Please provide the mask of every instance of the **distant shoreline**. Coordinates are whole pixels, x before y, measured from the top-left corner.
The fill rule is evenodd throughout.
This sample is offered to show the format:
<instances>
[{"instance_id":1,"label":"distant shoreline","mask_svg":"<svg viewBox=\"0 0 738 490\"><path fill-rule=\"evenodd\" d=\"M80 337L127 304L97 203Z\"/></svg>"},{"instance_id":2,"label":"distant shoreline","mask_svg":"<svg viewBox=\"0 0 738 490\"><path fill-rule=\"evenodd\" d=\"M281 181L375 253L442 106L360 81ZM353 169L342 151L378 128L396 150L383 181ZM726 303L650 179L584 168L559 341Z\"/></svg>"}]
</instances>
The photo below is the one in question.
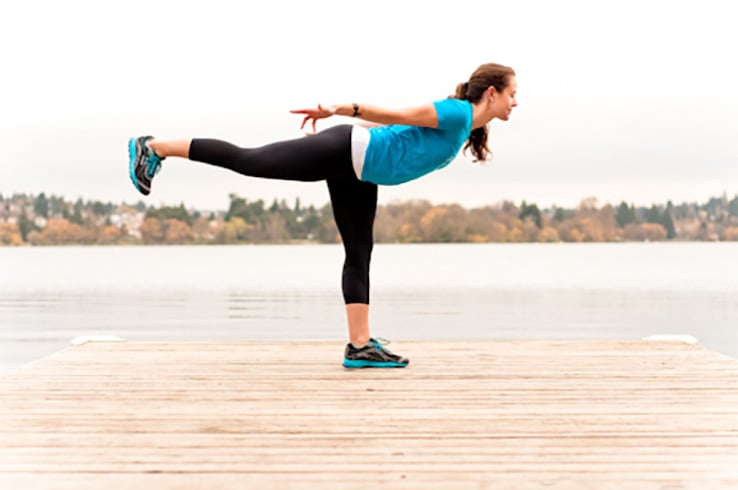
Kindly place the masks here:
<instances>
[{"instance_id":1,"label":"distant shoreline","mask_svg":"<svg viewBox=\"0 0 738 490\"><path fill-rule=\"evenodd\" d=\"M639 207L623 202L616 206L609 204L599 206L595 198L584 199L575 209L553 207L540 209L535 203L505 201L492 205L469 209L456 204L435 205L426 200L413 200L377 206L374 228L374 243L529 243L691 241L738 241L738 194L731 199L725 195L711 198L703 204L691 203L657 205ZM292 204L274 199L270 206L262 200L251 201L231 194L229 210L208 213L179 206L148 207L141 201L135 205L77 201L73 202L41 193L37 196L27 195L0 196L0 246L115 245L191 244L295 244L340 243L341 238L336 227L330 205L303 207L298 199Z\"/></svg>"}]
</instances>

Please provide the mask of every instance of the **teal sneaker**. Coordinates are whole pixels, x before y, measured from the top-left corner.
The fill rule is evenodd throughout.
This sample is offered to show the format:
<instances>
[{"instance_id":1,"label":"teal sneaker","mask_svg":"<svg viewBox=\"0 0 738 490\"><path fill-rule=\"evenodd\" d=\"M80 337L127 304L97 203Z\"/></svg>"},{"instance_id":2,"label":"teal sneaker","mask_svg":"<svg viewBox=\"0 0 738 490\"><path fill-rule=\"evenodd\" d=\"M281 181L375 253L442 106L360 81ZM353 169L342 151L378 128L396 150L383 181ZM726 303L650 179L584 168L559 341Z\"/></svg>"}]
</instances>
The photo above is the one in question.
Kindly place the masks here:
<instances>
[{"instance_id":1,"label":"teal sneaker","mask_svg":"<svg viewBox=\"0 0 738 490\"><path fill-rule=\"evenodd\" d=\"M408 365L409 361L408 359L395 354L385 347L390 342L384 339L380 339L376 340L371 338L365 347L357 348L352 343L347 344L344 355L343 366L347 368L402 368Z\"/></svg>"},{"instance_id":2,"label":"teal sneaker","mask_svg":"<svg viewBox=\"0 0 738 490\"><path fill-rule=\"evenodd\" d=\"M165 159L160 157L146 144L154 137L150 136L143 136L136 138L130 138L128 147L129 151L129 171L130 177L136 189L144 195L148 195L151 190L151 183L153 178L161 170L161 162Z\"/></svg>"}]
</instances>

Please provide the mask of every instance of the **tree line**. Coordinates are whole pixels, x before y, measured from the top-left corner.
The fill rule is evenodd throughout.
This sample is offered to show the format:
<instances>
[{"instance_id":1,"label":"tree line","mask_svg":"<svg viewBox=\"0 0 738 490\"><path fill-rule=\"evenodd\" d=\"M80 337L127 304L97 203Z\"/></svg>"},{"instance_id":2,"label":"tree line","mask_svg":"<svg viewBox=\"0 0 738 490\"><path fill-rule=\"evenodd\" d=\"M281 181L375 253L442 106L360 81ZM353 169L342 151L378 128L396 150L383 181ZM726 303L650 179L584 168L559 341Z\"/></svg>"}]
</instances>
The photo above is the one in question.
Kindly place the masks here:
<instances>
[{"instance_id":1,"label":"tree line","mask_svg":"<svg viewBox=\"0 0 738 490\"><path fill-rule=\"evenodd\" d=\"M596 198L583 199L576 208L551 207L542 209L536 203L503 201L491 205L468 209L456 204L434 204L425 200L412 200L378 205L374 233L376 243L533 242L594 242L684 240L738 241L738 194L731 199L725 196L710 198L706 203L658 204L638 207L628 203L598 205ZM252 200L232 194L228 210L209 213L188 209L183 205L154 207L141 202L131 205L97 201L67 201L60 196L16 194L5 198L0 194L0 245L128 244L215 244L307 242L336 243L340 241L329 204L319 207L301 205L299 198L292 204L276 199L269 205L263 200Z\"/></svg>"}]
</instances>

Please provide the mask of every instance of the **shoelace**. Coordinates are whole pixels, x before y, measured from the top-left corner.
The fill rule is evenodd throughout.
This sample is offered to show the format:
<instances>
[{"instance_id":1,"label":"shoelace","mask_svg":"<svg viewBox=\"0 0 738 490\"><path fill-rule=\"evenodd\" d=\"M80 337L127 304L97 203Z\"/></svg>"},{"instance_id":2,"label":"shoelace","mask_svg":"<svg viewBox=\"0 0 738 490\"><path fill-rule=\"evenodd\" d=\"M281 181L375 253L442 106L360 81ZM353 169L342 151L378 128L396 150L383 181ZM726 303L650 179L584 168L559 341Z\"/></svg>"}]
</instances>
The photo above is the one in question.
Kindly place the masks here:
<instances>
[{"instance_id":1,"label":"shoelace","mask_svg":"<svg viewBox=\"0 0 738 490\"><path fill-rule=\"evenodd\" d=\"M372 339L374 345L377 350L384 350L389 353L393 353L388 349L385 347L390 344L391 344L391 341L387 339L379 337Z\"/></svg>"}]
</instances>

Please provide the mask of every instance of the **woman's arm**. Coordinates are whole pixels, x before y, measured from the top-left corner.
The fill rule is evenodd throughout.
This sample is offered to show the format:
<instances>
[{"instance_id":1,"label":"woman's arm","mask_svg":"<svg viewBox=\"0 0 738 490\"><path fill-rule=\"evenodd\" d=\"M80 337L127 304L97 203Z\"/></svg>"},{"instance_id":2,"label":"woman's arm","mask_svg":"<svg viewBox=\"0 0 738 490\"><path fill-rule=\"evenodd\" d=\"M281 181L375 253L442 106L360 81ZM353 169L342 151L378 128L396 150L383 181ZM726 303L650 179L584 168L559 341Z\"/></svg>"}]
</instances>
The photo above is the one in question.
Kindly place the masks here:
<instances>
[{"instance_id":1,"label":"woman's arm","mask_svg":"<svg viewBox=\"0 0 738 490\"><path fill-rule=\"evenodd\" d=\"M357 117L363 120L381 125L398 124L436 128L438 123L437 113L433 104L401 109L388 109L375 106L360 104L342 104L325 107L319 104L316 109L305 109L291 110L292 113L305 115L301 129L311 120L314 132L316 120L338 115L352 117Z\"/></svg>"}]
</instances>

